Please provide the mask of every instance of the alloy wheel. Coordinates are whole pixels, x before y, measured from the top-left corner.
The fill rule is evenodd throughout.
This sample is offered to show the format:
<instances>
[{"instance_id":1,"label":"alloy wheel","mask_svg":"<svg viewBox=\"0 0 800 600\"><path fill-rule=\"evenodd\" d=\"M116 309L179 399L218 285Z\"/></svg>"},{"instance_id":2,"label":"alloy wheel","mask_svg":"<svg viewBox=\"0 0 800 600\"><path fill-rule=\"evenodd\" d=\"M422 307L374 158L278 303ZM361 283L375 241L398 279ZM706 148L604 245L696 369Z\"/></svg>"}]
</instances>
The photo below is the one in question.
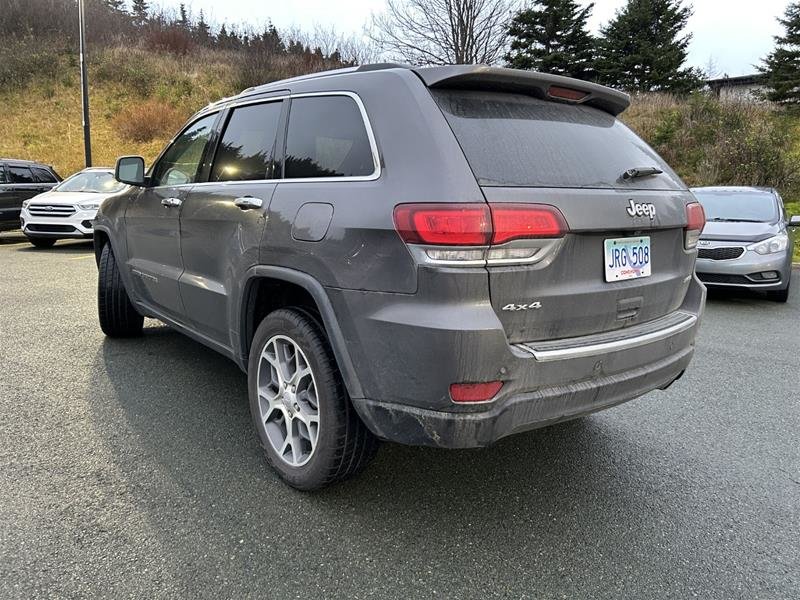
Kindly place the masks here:
<instances>
[{"instance_id":1,"label":"alloy wheel","mask_svg":"<svg viewBox=\"0 0 800 600\"><path fill-rule=\"evenodd\" d=\"M313 372L305 354L295 341L285 335L274 335L266 343L260 355L257 380L259 416L266 432L266 436L273 449L284 462L293 467L302 466L310 460L316 447L319 433L319 409L316 384Z\"/></svg>"}]
</instances>

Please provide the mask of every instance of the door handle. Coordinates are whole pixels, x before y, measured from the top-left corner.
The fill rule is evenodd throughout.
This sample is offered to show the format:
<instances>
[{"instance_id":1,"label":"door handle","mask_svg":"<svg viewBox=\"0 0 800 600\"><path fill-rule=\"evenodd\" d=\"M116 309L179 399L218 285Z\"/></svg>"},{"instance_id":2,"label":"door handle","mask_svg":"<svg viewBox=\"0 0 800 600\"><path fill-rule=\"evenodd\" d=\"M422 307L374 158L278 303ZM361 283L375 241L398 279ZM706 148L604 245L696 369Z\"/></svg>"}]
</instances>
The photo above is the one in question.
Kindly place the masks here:
<instances>
[{"instance_id":1,"label":"door handle","mask_svg":"<svg viewBox=\"0 0 800 600\"><path fill-rule=\"evenodd\" d=\"M254 209L261 208L263 204L262 200L258 198L246 196L247 197L239 197L234 200L234 204L243 210Z\"/></svg>"},{"instance_id":2,"label":"door handle","mask_svg":"<svg viewBox=\"0 0 800 600\"><path fill-rule=\"evenodd\" d=\"M173 198L165 198L161 200L161 204L166 207L178 207L182 205L182 200L177 198L171 197Z\"/></svg>"}]
</instances>

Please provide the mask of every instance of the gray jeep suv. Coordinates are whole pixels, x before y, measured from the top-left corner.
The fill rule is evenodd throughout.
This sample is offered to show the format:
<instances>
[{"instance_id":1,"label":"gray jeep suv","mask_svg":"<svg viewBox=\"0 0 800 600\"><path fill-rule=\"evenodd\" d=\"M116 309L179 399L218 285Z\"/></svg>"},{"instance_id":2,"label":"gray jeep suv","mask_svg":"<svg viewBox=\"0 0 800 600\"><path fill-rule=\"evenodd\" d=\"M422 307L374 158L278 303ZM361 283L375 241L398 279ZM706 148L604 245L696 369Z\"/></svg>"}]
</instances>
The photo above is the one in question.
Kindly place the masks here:
<instances>
[{"instance_id":1,"label":"gray jeep suv","mask_svg":"<svg viewBox=\"0 0 800 600\"><path fill-rule=\"evenodd\" d=\"M268 461L291 486L311 490L360 471L373 454L379 439L452 448L486 446L507 435L591 413L671 385L689 365L706 291L694 274L697 241L704 222L704 212L683 183L655 153L616 118L630 103L625 94L597 85L556 76L481 66L414 68L386 63L317 74L255 87L197 112L146 172L141 157L120 158L115 176L131 187L104 202L95 223L100 325L108 336L140 335L144 316L154 317L233 359L248 375L251 413Z\"/></svg>"}]
</instances>

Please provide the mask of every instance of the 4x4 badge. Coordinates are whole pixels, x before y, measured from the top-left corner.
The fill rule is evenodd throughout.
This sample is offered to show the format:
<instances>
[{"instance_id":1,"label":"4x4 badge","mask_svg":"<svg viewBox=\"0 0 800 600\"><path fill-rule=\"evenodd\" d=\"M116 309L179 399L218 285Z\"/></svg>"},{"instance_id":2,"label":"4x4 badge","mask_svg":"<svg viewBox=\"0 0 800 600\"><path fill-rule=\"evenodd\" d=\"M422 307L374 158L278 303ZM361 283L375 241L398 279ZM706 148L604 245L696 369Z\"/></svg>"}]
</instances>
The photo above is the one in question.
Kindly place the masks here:
<instances>
[{"instance_id":1,"label":"4x4 badge","mask_svg":"<svg viewBox=\"0 0 800 600\"><path fill-rule=\"evenodd\" d=\"M536 301L531 303L525 304L519 304L511 303L504 306L502 308L503 311L517 311L536 310L542 308L542 302Z\"/></svg>"}]
</instances>

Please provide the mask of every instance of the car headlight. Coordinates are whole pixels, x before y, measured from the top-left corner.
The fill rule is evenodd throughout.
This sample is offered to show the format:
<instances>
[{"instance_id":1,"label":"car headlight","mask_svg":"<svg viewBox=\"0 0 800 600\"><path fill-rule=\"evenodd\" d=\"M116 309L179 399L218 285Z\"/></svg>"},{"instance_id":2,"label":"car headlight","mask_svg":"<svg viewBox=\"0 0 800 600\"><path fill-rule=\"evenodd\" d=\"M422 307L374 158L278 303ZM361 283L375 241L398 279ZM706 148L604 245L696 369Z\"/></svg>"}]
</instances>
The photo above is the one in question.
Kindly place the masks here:
<instances>
[{"instance_id":1,"label":"car headlight","mask_svg":"<svg viewBox=\"0 0 800 600\"><path fill-rule=\"evenodd\" d=\"M91 202L79 203L78 205L80 209L85 210L95 210L99 209L100 205L100 201L89 201Z\"/></svg>"},{"instance_id":2,"label":"car headlight","mask_svg":"<svg viewBox=\"0 0 800 600\"><path fill-rule=\"evenodd\" d=\"M747 246L747 250L751 250L761 255L771 254L781 252L787 249L789 241L788 234L782 233L775 236L754 244Z\"/></svg>"}]
</instances>

